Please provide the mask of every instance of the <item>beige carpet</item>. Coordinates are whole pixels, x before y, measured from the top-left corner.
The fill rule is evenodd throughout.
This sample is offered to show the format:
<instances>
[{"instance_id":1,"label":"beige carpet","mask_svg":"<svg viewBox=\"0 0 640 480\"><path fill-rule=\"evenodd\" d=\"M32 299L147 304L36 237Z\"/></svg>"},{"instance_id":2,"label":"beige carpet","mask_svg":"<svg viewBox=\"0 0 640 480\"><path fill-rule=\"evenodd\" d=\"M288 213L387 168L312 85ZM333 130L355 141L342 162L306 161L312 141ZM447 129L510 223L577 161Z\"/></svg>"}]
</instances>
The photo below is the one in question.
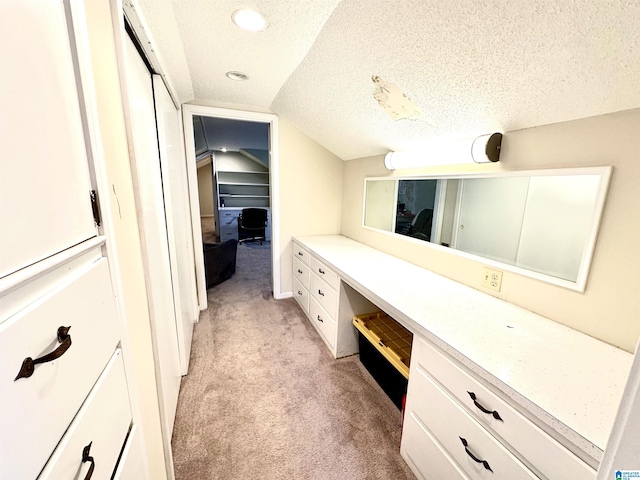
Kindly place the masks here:
<instances>
[{"instance_id":1,"label":"beige carpet","mask_svg":"<svg viewBox=\"0 0 640 480\"><path fill-rule=\"evenodd\" d=\"M269 244L262 246L245 244L238 247L237 272L233 278L209 290L209 307L195 328L189 374L183 378L172 442L177 480L225 479L394 480L415 479L400 455L400 413L354 356L336 361L293 299L275 301L272 296L269 280Z\"/></svg>"}]
</instances>

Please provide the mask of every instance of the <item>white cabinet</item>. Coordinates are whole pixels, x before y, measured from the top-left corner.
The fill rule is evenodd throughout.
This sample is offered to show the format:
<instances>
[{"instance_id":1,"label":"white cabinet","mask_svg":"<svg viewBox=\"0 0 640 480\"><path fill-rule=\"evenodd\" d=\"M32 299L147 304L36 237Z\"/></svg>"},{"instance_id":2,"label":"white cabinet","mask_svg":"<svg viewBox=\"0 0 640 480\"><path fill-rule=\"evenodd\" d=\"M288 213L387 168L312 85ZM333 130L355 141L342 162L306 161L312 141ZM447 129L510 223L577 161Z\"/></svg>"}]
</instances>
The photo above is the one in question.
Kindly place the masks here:
<instances>
[{"instance_id":1,"label":"white cabinet","mask_svg":"<svg viewBox=\"0 0 640 480\"><path fill-rule=\"evenodd\" d=\"M91 138L82 121L81 106L86 105L76 75L87 67L72 48L84 39L75 20L82 15L82 2L51 1L35 3L9 0L0 6L0 63L11 66L0 77L0 101L5 121L0 131L0 252L0 360L0 478L16 480L84 478L91 462L83 462L83 448L92 442L88 456L95 457L94 478L111 479L132 422L129 391L120 348L122 333L113 288L114 282L105 253L105 238L97 234L90 194L95 188L89 174L90 167L85 138Z\"/></svg>"},{"instance_id":2,"label":"white cabinet","mask_svg":"<svg viewBox=\"0 0 640 480\"><path fill-rule=\"evenodd\" d=\"M43 480L64 480L74 478L78 471L82 472L79 478L83 478L92 469L91 480L111 479L121 451L132 421L132 416L129 404L127 387L121 351L117 349L74 420L38 479Z\"/></svg>"},{"instance_id":3,"label":"white cabinet","mask_svg":"<svg viewBox=\"0 0 640 480\"><path fill-rule=\"evenodd\" d=\"M334 356L337 356L337 331L339 284L339 279L336 273L298 244L294 242L293 270L294 296Z\"/></svg>"},{"instance_id":4,"label":"white cabinet","mask_svg":"<svg viewBox=\"0 0 640 480\"><path fill-rule=\"evenodd\" d=\"M518 412L510 403L494 393L459 365L420 336L414 336L406 412L409 421L404 429L401 451L416 473L430 479L427 472L415 460L409 461L413 452L428 448L435 442L438 449L444 451L446 455L437 455L427 464L450 463L456 469L464 471L469 478L484 478L533 479L539 476L551 480L572 478L584 480L595 478L595 471ZM429 439L419 433L422 429L430 432Z\"/></svg>"},{"instance_id":5,"label":"white cabinet","mask_svg":"<svg viewBox=\"0 0 640 480\"><path fill-rule=\"evenodd\" d=\"M335 343L326 342L336 357L357 352L350 347L349 333L352 315L383 310L414 334L408 391L400 453L419 479L498 479L593 480L604 447L631 363L632 355L551 321L342 236L324 235L294 239L293 268L295 286L302 286L309 268L309 318L337 310ZM324 340L328 333L316 325ZM337 283L336 298L330 294Z\"/></svg>"},{"instance_id":6,"label":"white cabinet","mask_svg":"<svg viewBox=\"0 0 640 480\"><path fill-rule=\"evenodd\" d=\"M102 258L74 271L57 286L0 324L0 425L6 434L0 435L0 456L3 460L0 469L0 478L33 478L42 467L74 417L117 345L119 338L115 307L106 259ZM57 351L62 353L59 358L34 366L29 376L17 378L25 358L36 359ZM59 335L60 329L70 327L63 342ZM18 289L12 296L23 295ZM3 459L14 459L10 463Z\"/></svg>"},{"instance_id":7,"label":"white cabinet","mask_svg":"<svg viewBox=\"0 0 640 480\"><path fill-rule=\"evenodd\" d=\"M0 81L0 102L3 118L0 135L0 223L2 230L0 241L0 278L96 235L90 200L91 188L71 53L63 1L50 1L37 3L8 0L2 3L0 38L0 64L4 66Z\"/></svg>"}]
</instances>

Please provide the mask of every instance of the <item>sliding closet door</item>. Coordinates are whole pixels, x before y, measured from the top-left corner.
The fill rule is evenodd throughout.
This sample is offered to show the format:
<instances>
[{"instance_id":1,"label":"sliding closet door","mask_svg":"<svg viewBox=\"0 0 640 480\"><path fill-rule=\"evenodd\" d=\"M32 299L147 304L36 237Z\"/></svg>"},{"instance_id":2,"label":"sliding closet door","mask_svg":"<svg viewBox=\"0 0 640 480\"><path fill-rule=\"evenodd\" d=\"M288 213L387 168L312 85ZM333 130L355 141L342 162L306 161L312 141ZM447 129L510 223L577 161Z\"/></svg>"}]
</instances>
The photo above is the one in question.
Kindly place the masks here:
<instances>
[{"instance_id":1,"label":"sliding closet door","mask_svg":"<svg viewBox=\"0 0 640 480\"><path fill-rule=\"evenodd\" d=\"M178 342L182 374L187 375L194 326L198 313L195 272L195 263L187 178L185 152L183 144L182 126L180 112L173 102L160 75L153 75L153 82L159 146L168 234L176 314Z\"/></svg>"},{"instance_id":2,"label":"sliding closet door","mask_svg":"<svg viewBox=\"0 0 640 480\"><path fill-rule=\"evenodd\" d=\"M158 147L151 75L131 40L127 36L125 50L126 82L134 156L132 163L139 226L143 245L143 253L156 365L156 375L164 434L164 441L167 457L171 458L170 443L174 422L181 376L171 269Z\"/></svg>"}]
</instances>

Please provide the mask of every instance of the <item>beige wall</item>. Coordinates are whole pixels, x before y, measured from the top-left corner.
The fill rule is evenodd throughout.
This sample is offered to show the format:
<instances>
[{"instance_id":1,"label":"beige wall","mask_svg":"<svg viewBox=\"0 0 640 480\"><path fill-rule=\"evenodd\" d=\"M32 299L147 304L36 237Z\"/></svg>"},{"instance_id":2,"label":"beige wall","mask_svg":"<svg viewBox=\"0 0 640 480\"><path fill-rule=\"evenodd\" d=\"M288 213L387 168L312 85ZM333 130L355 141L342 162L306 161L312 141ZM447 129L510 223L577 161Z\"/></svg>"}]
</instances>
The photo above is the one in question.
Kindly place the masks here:
<instances>
[{"instance_id":1,"label":"beige wall","mask_svg":"<svg viewBox=\"0 0 640 480\"><path fill-rule=\"evenodd\" d=\"M280 228L280 241L281 289L284 294L292 291L292 236L340 233L342 202L343 162L284 119L279 118L279 150Z\"/></svg>"},{"instance_id":2,"label":"beige wall","mask_svg":"<svg viewBox=\"0 0 640 480\"><path fill-rule=\"evenodd\" d=\"M384 168L382 156L345 162L342 234L486 292L629 351L633 353L640 333L640 302L637 297L640 290L640 215L637 211L640 204L640 108L619 113L511 132L505 135L500 163L496 165L475 165L404 170L391 173ZM363 178L370 176L395 176L461 171L513 170L597 166L612 165L614 170L590 274L585 292L580 293L505 271L500 293L483 290L480 284L482 263L384 234L362 229Z\"/></svg>"},{"instance_id":3,"label":"beige wall","mask_svg":"<svg viewBox=\"0 0 640 480\"><path fill-rule=\"evenodd\" d=\"M197 169L197 176L200 212L201 217L214 216L214 209L213 205L214 199L212 177L212 163L209 163Z\"/></svg>"},{"instance_id":4,"label":"beige wall","mask_svg":"<svg viewBox=\"0 0 640 480\"><path fill-rule=\"evenodd\" d=\"M108 190L99 192L103 202L109 202L112 215L104 219L105 224L110 222L115 236L106 246L112 261L117 256L117 268L113 274L118 276L122 289L121 304L124 310L120 312L123 323L123 356L127 370L128 384L132 392L134 421L140 425L150 478L161 480L166 479L165 460L163 448L151 334L140 242L122 103L110 7L109 2L86 2L87 27L90 45L99 119Z\"/></svg>"}]
</instances>

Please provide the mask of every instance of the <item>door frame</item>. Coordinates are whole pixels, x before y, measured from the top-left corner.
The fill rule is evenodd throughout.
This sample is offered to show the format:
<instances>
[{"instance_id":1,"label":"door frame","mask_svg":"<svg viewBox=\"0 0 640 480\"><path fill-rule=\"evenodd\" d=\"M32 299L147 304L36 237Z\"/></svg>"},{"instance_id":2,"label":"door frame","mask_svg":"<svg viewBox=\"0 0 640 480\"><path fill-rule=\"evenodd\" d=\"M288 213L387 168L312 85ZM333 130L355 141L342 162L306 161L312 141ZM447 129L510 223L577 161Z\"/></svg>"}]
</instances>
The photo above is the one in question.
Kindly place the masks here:
<instances>
[{"instance_id":1,"label":"door frame","mask_svg":"<svg viewBox=\"0 0 640 480\"><path fill-rule=\"evenodd\" d=\"M274 298L281 298L280 263L280 203L279 180L279 146L278 119L276 115L270 114L188 104L182 104L186 164L188 179L193 228L198 298L200 310L207 309L207 299L203 252L203 246L198 193L193 122L193 115L269 124L269 161L271 228L271 264L272 286Z\"/></svg>"}]
</instances>

